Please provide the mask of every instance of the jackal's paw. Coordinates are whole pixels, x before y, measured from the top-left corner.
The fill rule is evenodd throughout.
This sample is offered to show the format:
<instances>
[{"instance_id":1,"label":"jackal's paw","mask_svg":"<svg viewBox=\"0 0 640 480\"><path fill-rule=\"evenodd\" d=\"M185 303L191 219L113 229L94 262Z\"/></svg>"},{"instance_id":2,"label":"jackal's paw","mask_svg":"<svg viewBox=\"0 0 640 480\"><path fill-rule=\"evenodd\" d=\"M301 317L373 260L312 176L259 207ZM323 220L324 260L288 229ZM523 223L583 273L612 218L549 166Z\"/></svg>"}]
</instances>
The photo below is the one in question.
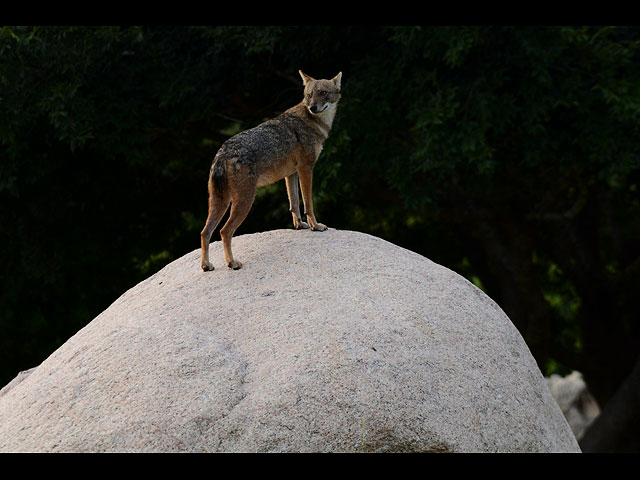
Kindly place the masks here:
<instances>
[{"instance_id":1,"label":"jackal's paw","mask_svg":"<svg viewBox=\"0 0 640 480\"><path fill-rule=\"evenodd\" d=\"M320 223L316 223L316 224L311 226L311 229L314 231L324 231L328 229L329 228L325 225Z\"/></svg>"},{"instance_id":2,"label":"jackal's paw","mask_svg":"<svg viewBox=\"0 0 640 480\"><path fill-rule=\"evenodd\" d=\"M201 267L204 272L208 271L212 271L214 270L214 266L211 263L207 262L201 264Z\"/></svg>"},{"instance_id":3,"label":"jackal's paw","mask_svg":"<svg viewBox=\"0 0 640 480\"><path fill-rule=\"evenodd\" d=\"M294 228L297 230L304 229L308 229L310 228L308 223L301 221L297 224L294 224Z\"/></svg>"},{"instance_id":4,"label":"jackal's paw","mask_svg":"<svg viewBox=\"0 0 640 480\"><path fill-rule=\"evenodd\" d=\"M234 270L240 270L238 269L242 268L242 263L235 260L232 261L228 263L228 267Z\"/></svg>"}]
</instances>

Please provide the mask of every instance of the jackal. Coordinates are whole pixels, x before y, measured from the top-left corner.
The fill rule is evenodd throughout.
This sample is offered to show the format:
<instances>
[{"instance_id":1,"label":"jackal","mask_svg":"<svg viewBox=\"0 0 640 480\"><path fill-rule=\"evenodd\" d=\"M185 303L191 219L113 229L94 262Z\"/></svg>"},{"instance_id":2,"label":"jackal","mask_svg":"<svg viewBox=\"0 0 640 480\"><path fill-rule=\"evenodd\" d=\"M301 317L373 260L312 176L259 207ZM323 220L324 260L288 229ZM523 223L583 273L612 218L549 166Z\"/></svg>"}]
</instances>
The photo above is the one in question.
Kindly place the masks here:
<instances>
[{"instance_id":1,"label":"jackal","mask_svg":"<svg viewBox=\"0 0 640 480\"><path fill-rule=\"evenodd\" d=\"M249 212L254 201L257 188L285 178L294 228L298 229L309 228L316 231L323 231L328 228L315 219L312 197L312 179L313 169L333 123L340 95L342 72L338 73L332 80L323 79L317 80L299 71L304 87L304 96L301 102L273 119L238 134L225 141L214 158L210 171L208 185L209 196L208 215L205 226L201 233L201 266L204 271L215 270L209 259L209 244L213 232L230 205L230 216L220 231L226 262L229 268L240 269L242 264L233 258L231 247L232 236ZM300 217L298 182L301 190L307 223Z\"/></svg>"}]
</instances>

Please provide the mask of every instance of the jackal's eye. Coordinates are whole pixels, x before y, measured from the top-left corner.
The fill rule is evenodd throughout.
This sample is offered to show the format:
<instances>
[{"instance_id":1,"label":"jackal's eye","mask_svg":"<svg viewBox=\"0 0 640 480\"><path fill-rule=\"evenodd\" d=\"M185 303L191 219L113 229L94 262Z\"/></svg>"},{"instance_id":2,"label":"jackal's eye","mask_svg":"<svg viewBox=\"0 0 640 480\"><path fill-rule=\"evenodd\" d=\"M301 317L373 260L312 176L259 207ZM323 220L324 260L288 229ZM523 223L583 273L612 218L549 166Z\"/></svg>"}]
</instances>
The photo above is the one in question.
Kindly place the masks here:
<instances>
[{"instance_id":1,"label":"jackal's eye","mask_svg":"<svg viewBox=\"0 0 640 480\"><path fill-rule=\"evenodd\" d=\"M320 95L324 97L325 95L326 97L327 92L325 91L320 91L319 94Z\"/></svg>"}]
</instances>

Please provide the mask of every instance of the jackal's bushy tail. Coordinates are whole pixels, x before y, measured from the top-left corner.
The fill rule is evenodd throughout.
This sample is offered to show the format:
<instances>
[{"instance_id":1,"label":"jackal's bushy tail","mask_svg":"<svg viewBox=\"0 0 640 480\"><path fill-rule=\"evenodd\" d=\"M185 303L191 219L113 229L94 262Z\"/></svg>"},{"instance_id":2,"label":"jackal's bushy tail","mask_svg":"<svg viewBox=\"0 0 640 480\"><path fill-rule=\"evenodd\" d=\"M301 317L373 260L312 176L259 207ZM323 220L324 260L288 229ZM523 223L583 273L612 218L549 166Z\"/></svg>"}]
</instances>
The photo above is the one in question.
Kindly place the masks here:
<instances>
[{"instance_id":1,"label":"jackal's bushy tail","mask_svg":"<svg viewBox=\"0 0 640 480\"><path fill-rule=\"evenodd\" d=\"M222 195L226 184L226 169L225 162L220 160L216 160L213 164L211 170L211 179L213 182L214 191L219 195Z\"/></svg>"}]
</instances>

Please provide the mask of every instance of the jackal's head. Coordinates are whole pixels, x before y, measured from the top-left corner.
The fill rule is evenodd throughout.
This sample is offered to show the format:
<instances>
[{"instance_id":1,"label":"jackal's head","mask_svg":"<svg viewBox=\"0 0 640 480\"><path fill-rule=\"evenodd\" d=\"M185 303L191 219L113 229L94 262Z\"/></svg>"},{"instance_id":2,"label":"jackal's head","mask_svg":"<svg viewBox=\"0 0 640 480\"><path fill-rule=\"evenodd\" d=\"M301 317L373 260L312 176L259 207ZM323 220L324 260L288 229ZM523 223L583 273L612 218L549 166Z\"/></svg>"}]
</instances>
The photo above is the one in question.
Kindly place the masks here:
<instances>
[{"instance_id":1,"label":"jackal's head","mask_svg":"<svg viewBox=\"0 0 640 480\"><path fill-rule=\"evenodd\" d=\"M309 112L313 114L319 114L328 109L335 107L340 98L340 92L342 72L338 73L332 80L323 79L317 80L299 71L303 81L304 87L304 99L303 101Z\"/></svg>"}]
</instances>

